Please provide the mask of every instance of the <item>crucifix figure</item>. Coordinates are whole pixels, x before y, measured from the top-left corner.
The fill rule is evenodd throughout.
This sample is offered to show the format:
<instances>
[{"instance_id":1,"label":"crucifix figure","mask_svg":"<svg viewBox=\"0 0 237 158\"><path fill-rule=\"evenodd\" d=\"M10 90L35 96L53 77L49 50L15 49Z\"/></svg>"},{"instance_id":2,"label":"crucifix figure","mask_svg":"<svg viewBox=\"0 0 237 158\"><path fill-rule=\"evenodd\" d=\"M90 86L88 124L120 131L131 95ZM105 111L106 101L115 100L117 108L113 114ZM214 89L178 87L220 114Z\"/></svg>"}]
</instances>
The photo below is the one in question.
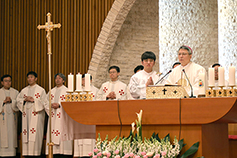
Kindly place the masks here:
<instances>
[{"instance_id":1,"label":"crucifix figure","mask_svg":"<svg viewBox=\"0 0 237 158\"><path fill-rule=\"evenodd\" d=\"M38 27L36 27L40 30L41 29L45 29L46 33L47 32L46 36L48 49L49 69L49 131L51 131L51 110L52 112L51 107L51 53L52 55L51 48L51 30L52 32L54 28L60 28L61 26L60 22L59 24L53 24L51 21L51 14L49 13L47 13L47 21L45 25L38 25ZM49 145L48 143L49 149L49 158L53 158L53 145L54 145L51 138L51 134L49 134Z\"/></svg>"}]
</instances>

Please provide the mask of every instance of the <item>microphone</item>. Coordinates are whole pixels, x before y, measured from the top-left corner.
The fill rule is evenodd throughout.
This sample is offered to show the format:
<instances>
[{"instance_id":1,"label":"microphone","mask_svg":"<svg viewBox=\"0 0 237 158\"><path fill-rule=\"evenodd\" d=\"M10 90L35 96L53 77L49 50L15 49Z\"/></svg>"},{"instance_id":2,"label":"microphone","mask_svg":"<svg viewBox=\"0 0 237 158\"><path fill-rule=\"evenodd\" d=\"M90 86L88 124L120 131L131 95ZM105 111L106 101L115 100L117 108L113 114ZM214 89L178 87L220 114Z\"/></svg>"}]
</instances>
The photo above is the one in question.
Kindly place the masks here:
<instances>
[{"instance_id":1,"label":"microphone","mask_svg":"<svg viewBox=\"0 0 237 158\"><path fill-rule=\"evenodd\" d=\"M190 98L195 98L197 97L193 96L193 88L191 84L189 79L188 78L186 73L184 69L181 71L183 71L187 79L191 89L191 94Z\"/></svg>"},{"instance_id":2,"label":"microphone","mask_svg":"<svg viewBox=\"0 0 237 158\"><path fill-rule=\"evenodd\" d=\"M168 74L172 72L172 70L169 70L162 78L158 80L155 84L156 85L164 79Z\"/></svg>"}]
</instances>

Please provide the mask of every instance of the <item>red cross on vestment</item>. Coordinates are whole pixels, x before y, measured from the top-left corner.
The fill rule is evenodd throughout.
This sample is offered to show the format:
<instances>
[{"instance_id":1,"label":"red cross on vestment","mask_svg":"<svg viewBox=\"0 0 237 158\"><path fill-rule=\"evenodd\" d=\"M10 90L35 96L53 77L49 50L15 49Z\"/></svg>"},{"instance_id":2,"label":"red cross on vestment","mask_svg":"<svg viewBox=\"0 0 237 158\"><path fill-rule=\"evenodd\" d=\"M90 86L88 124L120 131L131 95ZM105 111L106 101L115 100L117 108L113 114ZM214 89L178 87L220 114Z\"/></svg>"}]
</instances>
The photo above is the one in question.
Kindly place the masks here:
<instances>
[{"instance_id":1,"label":"red cross on vestment","mask_svg":"<svg viewBox=\"0 0 237 158\"><path fill-rule=\"evenodd\" d=\"M24 112L22 113L23 117L26 117L26 112Z\"/></svg>"},{"instance_id":2,"label":"red cross on vestment","mask_svg":"<svg viewBox=\"0 0 237 158\"><path fill-rule=\"evenodd\" d=\"M54 117L54 112L52 110L51 114L51 117Z\"/></svg>"},{"instance_id":3,"label":"red cross on vestment","mask_svg":"<svg viewBox=\"0 0 237 158\"><path fill-rule=\"evenodd\" d=\"M22 133L25 135L27 134L27 130L25 128Z\"/></svg>"},{"instance_id":4,"label":"red cross on vestment","mask_svg":"<svg viewBox=\"0 0 237 158\"><path fill-rule=\"evenodd\" d=\"M57 115L57 116L59 119L61 115L60 111Z\"/></svg>"},{"instance_id":5,"label":"red cross on vestment","mask_svg":"<svg viewBox=\"0 0 237 158\"><path fill-rule=\"evenodd\" d=\"M63 95L61 95L60 98L62 101L65 100L65 96Z\"/></svg>"},{"instance_id":6,"label":"red cross on vestment","mask_svg":"<svg viewBox=\"0 0 237 158\"><path fill-rule=\"evenodd\" d=\"M91 94L93 97L94 99L95 96L92 92Z\"/></svg>"},{"instance_id":7,"label":"red cross on vestment","mask_svg":"<svg viewBox=\"0 0 237 158\"><path fill-rule=\"evenodd\" d=\"M30 133L31 131L33 135L36 131L33 127L31 130L30 128Z\"/></svg>"},{"instance_id":8,"label":"red cross on vestment","mask_svg":"<svg viewBox=\"0 0 237 158\"><path fill-rule=\"evenodd\" d=\"M105 87L103 89L104 93L107 93L105 92L109 89Z\"/></svg>"},{"instance_id":9,"label":"red cross on vestment","mask_svg":"<svg viewBox=\"0 0 237 158\"><path fill-rule=\"evenodd\" d=\"M55 132L56 137L57 136L61 135L60 134L60 133L57 129Z\"/></svg>"},{"instance_id":10,"label":"red cross on vestment","mask_svg":"<svg viewBox=\"0 0 237 158\"><path fill-rule=\"evenodd\" d=\"M40 96L39 92L38 94L37 92L35 95L36 98L39 98Z\"/></svg>"},{"instance_id":11,"label":"red cross on vestment","mask_svg":"<svg viewBox=\"0 0 237 158\"><path fill-rule=\"evenodd\" d=\"M33 110L32 115L36 116L38 113L39 112L34 112Z\"/></svg>"},{"instance_id":12,"label":"red cross on vestment","mask_svg":"<svg viewBox=\"0 0 237 158\"><path fill-rule=\"evenodd\" d=\"M55 99L54 98L54 95L52 93L51 95L51 100Z\"/></svg>"},{"instance_id":13,"label":"red cross on vestment","mask_svg":"<svg viewBox=\"0 0 237 158\"><path fill-rule=\"evenodd\" d=\"M27 97L25 93L23 97L25 99Z\"/></svg>"},{"instance_id":14,"label":"red cross on vestment","mask_svg":"<svg viewBox=\"0 0 237 158\"><path fill-rule=\"evenodd\" d=\"M123 89L122 89L119 91L120 95L123 95L124 93Z\"/></svg>"}]
</instances>

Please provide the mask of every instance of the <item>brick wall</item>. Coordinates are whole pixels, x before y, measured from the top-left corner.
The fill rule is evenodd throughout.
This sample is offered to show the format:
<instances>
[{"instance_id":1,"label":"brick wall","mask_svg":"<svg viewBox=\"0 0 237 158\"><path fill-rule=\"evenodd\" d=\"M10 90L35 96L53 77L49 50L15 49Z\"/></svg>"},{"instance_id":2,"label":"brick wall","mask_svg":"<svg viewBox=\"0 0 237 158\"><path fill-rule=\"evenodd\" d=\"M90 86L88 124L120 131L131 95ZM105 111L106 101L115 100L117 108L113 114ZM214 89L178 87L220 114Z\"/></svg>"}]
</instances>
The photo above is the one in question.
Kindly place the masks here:
<instances>
[{"instance_id":1,"label":"brick wall","mask_svg":"<svg viewBox=\"0 0 237 158\"><path fill-rule=\"evenodd\" d=\"M212 64L218 61L218 9L216 0L197 0L199 1L191 0L116 0L106 19L99 38L98 39L89 68L89 73L93 74L95 86L100 87L101 84L109 79L107 71L110 65L118 65L121 69L120 80L128 84L130 78L133 74L133 70L137 65L141 63L140 57L143 52L147 50L153 51L157 57L157 61L154 70L165 73L177 59L177 49L184 44L189 45L193 50L193 61L207 68Z\"/></svg>"}]
</instances>

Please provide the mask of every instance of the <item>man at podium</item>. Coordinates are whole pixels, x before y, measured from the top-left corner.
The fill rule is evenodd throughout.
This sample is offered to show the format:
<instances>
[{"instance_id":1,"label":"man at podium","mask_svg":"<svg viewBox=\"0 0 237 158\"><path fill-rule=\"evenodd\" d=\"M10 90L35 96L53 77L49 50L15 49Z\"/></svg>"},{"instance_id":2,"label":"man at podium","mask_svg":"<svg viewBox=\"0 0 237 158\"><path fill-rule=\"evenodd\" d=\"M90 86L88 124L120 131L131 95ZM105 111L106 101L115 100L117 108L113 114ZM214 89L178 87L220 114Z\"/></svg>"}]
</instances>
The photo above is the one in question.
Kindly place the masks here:
<instances>
[{"instance_id":1,"label":"man at podium","mask_svg":"<svg viewBox=\"0 0 237 158\"><path fill-rule=\"evenodd\" d=\"M178 84L183 86L189 95L190 95L192 94L190 85L193 87L193 95L196 96L198 95L199 89L199 73L203 73L206 74L205 68L191 61L192 55L192 49L188 46L183 45L183 46L180 47L178 51L178 58L181 65L180 65L173 69L166 81L167 84ZM190 84L189 83L190 80Z\"/></svg>"}]
</instances>

